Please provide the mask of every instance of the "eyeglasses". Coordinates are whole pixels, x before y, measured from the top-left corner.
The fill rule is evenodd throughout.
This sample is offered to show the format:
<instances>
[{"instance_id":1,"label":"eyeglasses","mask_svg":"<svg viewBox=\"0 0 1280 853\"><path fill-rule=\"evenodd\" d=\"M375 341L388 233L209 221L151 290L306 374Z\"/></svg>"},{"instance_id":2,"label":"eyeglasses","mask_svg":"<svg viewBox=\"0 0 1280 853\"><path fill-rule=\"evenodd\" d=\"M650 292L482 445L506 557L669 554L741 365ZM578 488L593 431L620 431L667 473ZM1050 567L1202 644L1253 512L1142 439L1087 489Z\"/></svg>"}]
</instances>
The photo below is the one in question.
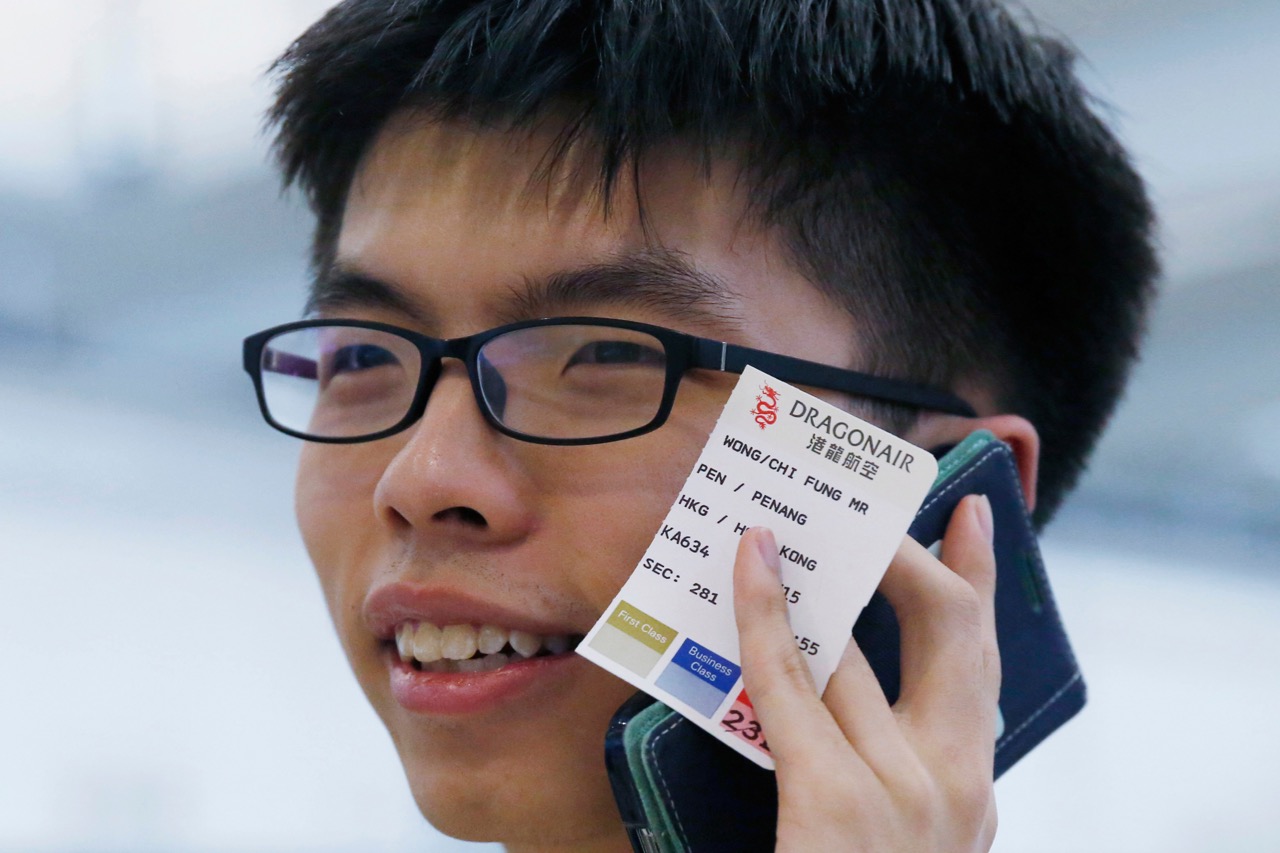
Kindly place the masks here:
<instances>
[{"instance_id":1,"label":"eyeglasses","mask_svg":"<svg viewBox=\"0 0 1280 853\"><path fill-rule=\"evenodd\" d=\"M269 424L284 433L315 442L352 443L376 440L406 429L422 416L445 357L463 360L479 409L497 431L523 441L553 445L579 445L615 441L654 431L668 419L682 375L693 368L739 373L749 364L781 380L912 407L968 416L976 414L966 402L948 392L693 336L652 325L613 319L566 317L517 322L461 338L442 340L387 324L349 320L310 320L279 325L244 339L244 367L253 380L262 413Z\"/></svg>"}]
</instances>

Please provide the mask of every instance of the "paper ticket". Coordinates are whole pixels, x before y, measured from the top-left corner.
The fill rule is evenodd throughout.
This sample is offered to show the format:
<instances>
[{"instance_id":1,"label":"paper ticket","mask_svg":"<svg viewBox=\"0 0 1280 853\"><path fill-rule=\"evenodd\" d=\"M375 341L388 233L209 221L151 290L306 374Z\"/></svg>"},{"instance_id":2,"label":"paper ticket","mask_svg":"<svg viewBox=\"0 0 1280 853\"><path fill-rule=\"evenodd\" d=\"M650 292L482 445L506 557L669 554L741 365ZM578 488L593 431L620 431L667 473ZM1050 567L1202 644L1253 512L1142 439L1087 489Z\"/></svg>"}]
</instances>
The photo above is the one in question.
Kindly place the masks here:
<instances>
[{"instance_id":1,"label":"paper ticket","mask_svg":"<svg viewBox=\"0 0 1280 853\"><path fill-rule=\"evenodd\" d=\"M822 400L747 367L678 496L633 574L577 649L580 654L675 709L759 765L772 769L774 763L742 682L732 586L733 563L740 536L752 526L770 527L780 547L782 592L789 605L793 631L820 693L824 689L850 637L853 624L873 593L935 477L938 464L929 453Z\"/></svg>"}]
</instances>

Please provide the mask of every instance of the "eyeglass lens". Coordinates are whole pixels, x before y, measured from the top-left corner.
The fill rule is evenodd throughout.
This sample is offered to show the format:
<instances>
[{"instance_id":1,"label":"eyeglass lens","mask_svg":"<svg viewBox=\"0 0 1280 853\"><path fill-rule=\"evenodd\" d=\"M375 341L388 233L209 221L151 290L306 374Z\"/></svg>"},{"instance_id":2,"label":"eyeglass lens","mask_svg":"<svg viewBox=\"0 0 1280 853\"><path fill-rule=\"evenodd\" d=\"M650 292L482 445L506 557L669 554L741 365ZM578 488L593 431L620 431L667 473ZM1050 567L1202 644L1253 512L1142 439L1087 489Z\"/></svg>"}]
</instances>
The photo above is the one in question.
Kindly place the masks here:
<instances>
[{"instance_id":1,"label":"eyeglass lens","mask_svg":"<svg viewBox=\"0 0 1280 853\"><path fill-rule=\"evenodd\" d=\"M487 341L478 354L476 368L480 395L495 420L517 433L548 439L586 439L616 435L646 426L656 418L665 389L666 357L662 341L644 332L607 326L575 324L534 326L513 330ZM280 333L267 343L262 356L263 394L272 419L286 428L318 438L355 438L380 432L399 424L411 410L423 365L419 349L409 340L387 332L352 326L319 326Z\"/></svg>"}]
</instances>

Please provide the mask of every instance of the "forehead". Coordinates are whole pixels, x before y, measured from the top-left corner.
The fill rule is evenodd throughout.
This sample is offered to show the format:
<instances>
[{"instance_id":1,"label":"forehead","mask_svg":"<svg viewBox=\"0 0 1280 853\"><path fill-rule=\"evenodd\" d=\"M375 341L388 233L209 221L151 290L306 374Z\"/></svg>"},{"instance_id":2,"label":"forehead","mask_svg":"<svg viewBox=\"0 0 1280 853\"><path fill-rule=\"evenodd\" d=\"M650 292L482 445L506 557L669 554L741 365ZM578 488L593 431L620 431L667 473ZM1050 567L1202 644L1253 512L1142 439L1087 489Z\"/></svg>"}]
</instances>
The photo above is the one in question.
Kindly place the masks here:
<instances>
[{"instance_id":1,"label":"forehead","mask_svg":"<svg viewBox=\"0 0 1280 853\"><path fill-rule=\"evenodd\" d=\"M585 140L561 147L562 125L551 117L529 128L503 130L450 121L433 121L415 111L399 112L377 136L354 178L347 205L342 238L349 244L358 236L351 225L374 221L386 226L385 214L434 220L446 214L451 224L484 229L524 222L524 229L541 228L592 239L582 247L587 251L601 240L632 250L651 243L667 244L688 242L746 249L757 234L745 222L747 196L733 163L727 158L709 164L674 143L648 153L640 170L622 167L606 211L598 180L600 165L596 150ZM649 221L641 223L638 182ZM419 229L432 223L418 220L412 224Z\"/></svg>"},{"instance_id":2,"label":"forehead","mask_svg":"<svg viewBox=\"0 0 1280 853\"><path fill-rule=\"evenodd\" d=\"M832 305L789 263L780 234L760 226L749 215L747 186L730 158L710 162L675 145L649 153L637 171L624 167L607 209L598 187L599 163L589 145L577 145L554 157L563 127L550 121L532 128L504 132L451 122L430 121L409 112L398 114L376 138L352 184L337 247L337 263L409 293L430 317L447 316L454 327L439 334L464 335L512 318L503 311L513 294L567 271L659 252L680 262L725 294L720 306L701 331L729 334L751 323L752 316L775 311L832 313ZM850 336L846 327L840 341L842 354Z\"/></svg>"}]
</instances>

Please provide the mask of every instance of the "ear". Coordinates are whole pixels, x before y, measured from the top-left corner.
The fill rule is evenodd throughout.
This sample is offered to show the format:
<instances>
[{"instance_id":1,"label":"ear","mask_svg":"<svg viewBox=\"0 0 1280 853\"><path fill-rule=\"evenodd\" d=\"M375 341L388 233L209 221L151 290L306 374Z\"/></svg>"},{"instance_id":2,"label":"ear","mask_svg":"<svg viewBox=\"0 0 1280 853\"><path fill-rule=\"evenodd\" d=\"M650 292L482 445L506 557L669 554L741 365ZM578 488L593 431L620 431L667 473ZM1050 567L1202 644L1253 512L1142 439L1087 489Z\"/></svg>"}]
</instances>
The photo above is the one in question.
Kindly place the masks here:
<instances>
[{"instance_id":1,"label":"ear","mask_svg":"<svg viewBox=\"0 0 1280 853\"><path fill-rule=\"evenodd\" d=\"M1035 427L1026 419L1018 415L1001 414L974 418L945 416L923 419L906 438L914 443L926 448L957 444L974 431L985 429L1010 446L1017 464L1020 480L1029 511L1034 511L1035 507L1040 441Z\"/></svg>"}]
</instances>

